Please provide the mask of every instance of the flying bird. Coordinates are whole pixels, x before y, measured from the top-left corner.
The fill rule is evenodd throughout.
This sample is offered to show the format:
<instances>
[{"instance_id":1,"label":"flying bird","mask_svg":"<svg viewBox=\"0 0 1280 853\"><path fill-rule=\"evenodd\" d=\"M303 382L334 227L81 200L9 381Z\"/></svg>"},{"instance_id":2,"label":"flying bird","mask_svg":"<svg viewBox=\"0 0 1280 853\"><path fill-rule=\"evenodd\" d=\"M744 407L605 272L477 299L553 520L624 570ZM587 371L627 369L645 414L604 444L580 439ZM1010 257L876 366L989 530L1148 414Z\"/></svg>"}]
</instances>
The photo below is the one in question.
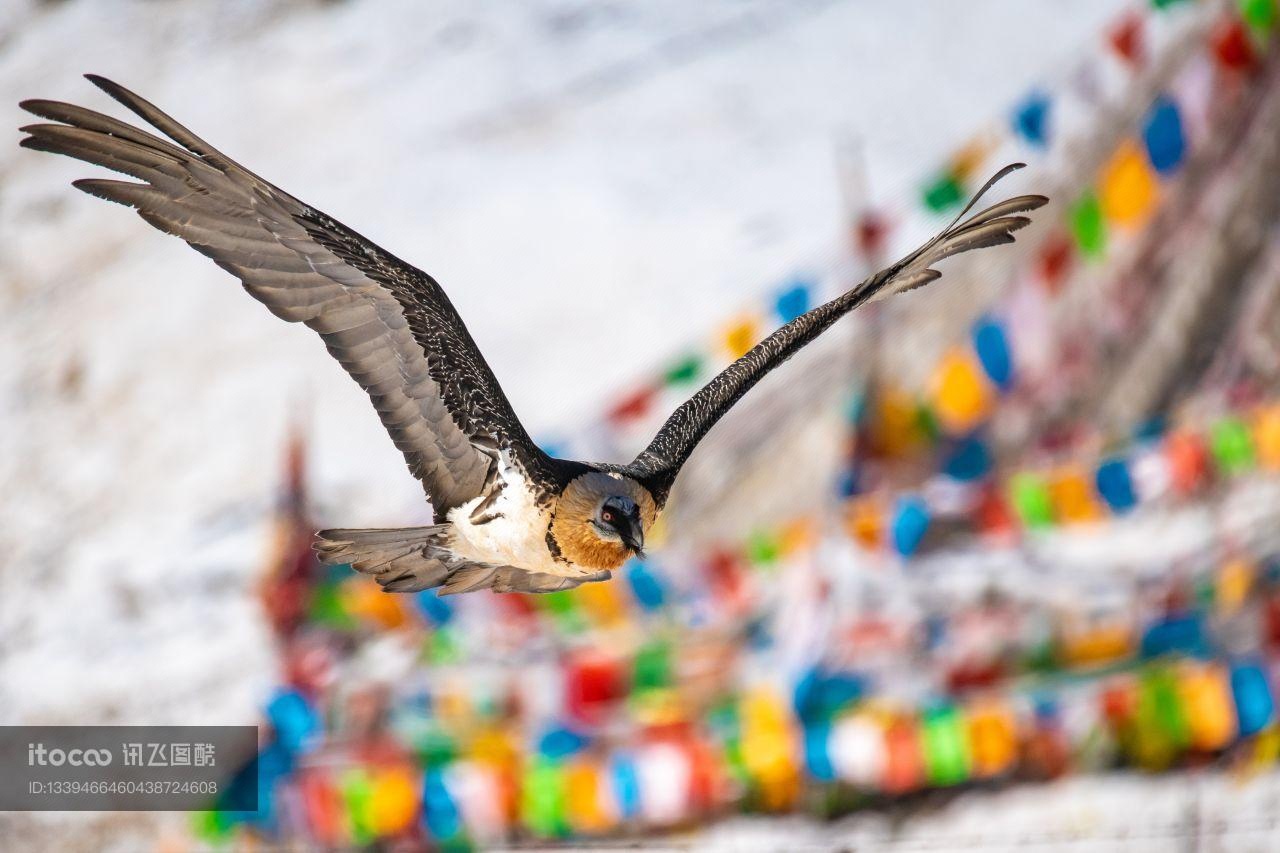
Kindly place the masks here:
<instances>
[{"instance_id":1,"label":"flying bird","mask_svg":"<svg viewBox=\"0 0 1280 853\"><path fill-rule=\"evenodd\" d=\"M920 248L823 305L785 324L733 363L673 412L647 447L629 464L590 463L550 457L531 440L461 318L435 279L231 160L149 102L110 80L87 74L89 80L168 138L70 103L25 100L20 107L50 122L23 126L22 146L71 156L130 176L136 180L82 179L73 185L86 193L131 207L150 225L181 238L240 280L246 290L276 316L316 330L335 359L368 394L385 428L425 491L435 514L433 525L394 529L339 529L319 531L314 548L325 563L349 565L376 578L387 593L439 588L441 595L479 590L549 592L605 579L644 548L646 535L662 511L681 467L710 428L757 382L842 317L866 302L923 286L938 278L935 263L958 252L1006 243L1048 199L1035 194L1010 198L961 221L991 185L1021 164L1010 164L988 181L950 225Z\"/></svg>"}]
</instances>

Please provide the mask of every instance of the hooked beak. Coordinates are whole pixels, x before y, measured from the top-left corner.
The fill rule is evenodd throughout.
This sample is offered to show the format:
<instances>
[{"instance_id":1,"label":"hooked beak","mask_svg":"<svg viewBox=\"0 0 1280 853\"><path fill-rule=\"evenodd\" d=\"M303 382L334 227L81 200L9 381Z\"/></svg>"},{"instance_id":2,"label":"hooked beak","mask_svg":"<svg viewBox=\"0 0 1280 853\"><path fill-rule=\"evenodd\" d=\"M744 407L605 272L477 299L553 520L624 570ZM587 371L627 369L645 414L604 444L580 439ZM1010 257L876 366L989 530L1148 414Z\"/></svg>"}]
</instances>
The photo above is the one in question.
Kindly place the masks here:
<instances>
[{"instance_id":1,"label":"hooked beak","mask_svg":"<svg viewBox=\"0 0 1280 853\"><path fill-rule=\"evenodd\" d=\"M644 536L643 527L638 512L626 516L618 531L624 545L637 556L643 558Z\"/></svg>"}]
</instances>

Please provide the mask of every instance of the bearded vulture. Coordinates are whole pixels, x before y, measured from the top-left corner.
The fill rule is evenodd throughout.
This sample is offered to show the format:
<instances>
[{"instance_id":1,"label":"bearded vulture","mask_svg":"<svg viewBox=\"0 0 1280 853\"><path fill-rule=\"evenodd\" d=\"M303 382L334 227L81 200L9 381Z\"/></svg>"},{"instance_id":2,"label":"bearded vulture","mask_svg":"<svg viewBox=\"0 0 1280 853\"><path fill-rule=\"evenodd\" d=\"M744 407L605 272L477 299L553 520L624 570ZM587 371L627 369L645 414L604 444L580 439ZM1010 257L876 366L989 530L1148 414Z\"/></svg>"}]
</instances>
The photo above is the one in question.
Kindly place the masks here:
<instances>
[{"instance_id":1,"label":"bearded vulture","mask_svg":"<svg viewBox=\"0 0 1280 853\"><path fill-rule=\"evenodd\" d=\"M315 549L326 564L348 564L375 577L386 592L410 592L439 587L441 595L478 590L548 592L606 579L631 556L639 554L683 464L710 428L758 381L843 316L866 302L925 285L940 276L933 264L958 252L1010 242L1029 219L1020 215L1047 203L1042 195L1017 196L960 221L993 183L1022 164L1012 164L993 177L946 229L912 253L827 303L785 324L716 376L671 415L645 450L627 465L553 459L535 444L517 418L492 371L440 285L427 274L239 165L138 95L100 76L87 75L90 81L162 133L167 139L83 107L46 100L25 100L20 107L51 122L27 125L21 146L77 158L131 176L135 181L83 179L73 185L86 193L131 207L149 224L181 238L240 280L247 292L278 317L310 327L368 396L434 508L434 525L395 529L334 529L318 533Z\"/></svg>"}]
</instances>

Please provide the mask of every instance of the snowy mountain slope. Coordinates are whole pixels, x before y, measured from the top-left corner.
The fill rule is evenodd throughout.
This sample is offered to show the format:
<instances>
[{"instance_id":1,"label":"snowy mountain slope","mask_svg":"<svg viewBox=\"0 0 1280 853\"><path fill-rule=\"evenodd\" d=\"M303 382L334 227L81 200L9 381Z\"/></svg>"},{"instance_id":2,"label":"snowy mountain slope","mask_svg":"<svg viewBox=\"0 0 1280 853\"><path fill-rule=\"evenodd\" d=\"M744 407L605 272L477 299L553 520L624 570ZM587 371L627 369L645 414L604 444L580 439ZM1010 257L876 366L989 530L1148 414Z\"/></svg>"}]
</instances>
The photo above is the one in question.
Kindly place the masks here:
<instances>
[{"instance_id":1,"label":"snowy mountain slope","mask_svg":"<svg viewBox=\"0 0 1280 853\"><path fill-rule=\"evenodd\" d=\"M835 2L479 4L357 1L183 3L9 3L0 24L0 112L11 128L30 120L14 106L21 97L58 97L121 114L77 75L93 70L135 88L247 165L435 274L444 283L536 436L554 432L838 239L840 205L832 159L833 137L851 131L863 139L876 194L906 191L951 148L1090 41L1119 6L1102 0L966 3ZM16 148L0 145L0 541L7 558L0 569L0 720L250 720L273 663L250 593L285 423L300 410L312 425L317 492L343 524L405 523L420 495L363 397L304 328L281 325L203 258L123 211L76 193L66 183L94 169Z\"/></svg>"}]
</instances>

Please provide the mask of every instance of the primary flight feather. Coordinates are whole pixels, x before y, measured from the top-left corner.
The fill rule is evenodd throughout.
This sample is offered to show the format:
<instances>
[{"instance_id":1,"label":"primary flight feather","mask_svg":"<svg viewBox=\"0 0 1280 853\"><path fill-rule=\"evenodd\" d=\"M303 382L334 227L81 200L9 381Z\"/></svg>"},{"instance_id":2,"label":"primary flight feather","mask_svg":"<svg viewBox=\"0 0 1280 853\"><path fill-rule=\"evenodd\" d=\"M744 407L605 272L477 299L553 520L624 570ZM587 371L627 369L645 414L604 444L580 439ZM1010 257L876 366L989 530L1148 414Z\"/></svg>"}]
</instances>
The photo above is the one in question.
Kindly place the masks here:
<instances>
[{"instance_id":1,"label":"primary flight feather","mask_svg":"<svg viewBox=\"0 0 1280 853\"><path fill-rule=\"evenodd\" d=\"M315 548L325 563L347 563L372 576L390 593L440 587L442 595L475 590L550 592L606 578L642 547L684 462L709 429L759 380L843 316L867 301L922 286L940 277L933 264L957 252L1013 241L1013 232L1029 223L1024 214L1047 202L1039 195L1016 196L960 221L991 185L1021 164L1006 167L989 181L945 230L914 252L831 301L787 323L719 374L672 414L646 449L627 466L551 458L531 440L457 312L435 279L227 158L149 102L110 80L87 74L89 80L169 138L164 138L93 111L60 102L30 99L19 106L51 122L25 126L22 146L67 155L115 170L137 180L84 179L73 184L89 194L132 207L147 223L181 238L241 280L246 290L277 316L315 329L331 353L368 394L385 427L432 503L436 523L425 527L367 530L320 531Z\"/></svg>"}]
</instances>

